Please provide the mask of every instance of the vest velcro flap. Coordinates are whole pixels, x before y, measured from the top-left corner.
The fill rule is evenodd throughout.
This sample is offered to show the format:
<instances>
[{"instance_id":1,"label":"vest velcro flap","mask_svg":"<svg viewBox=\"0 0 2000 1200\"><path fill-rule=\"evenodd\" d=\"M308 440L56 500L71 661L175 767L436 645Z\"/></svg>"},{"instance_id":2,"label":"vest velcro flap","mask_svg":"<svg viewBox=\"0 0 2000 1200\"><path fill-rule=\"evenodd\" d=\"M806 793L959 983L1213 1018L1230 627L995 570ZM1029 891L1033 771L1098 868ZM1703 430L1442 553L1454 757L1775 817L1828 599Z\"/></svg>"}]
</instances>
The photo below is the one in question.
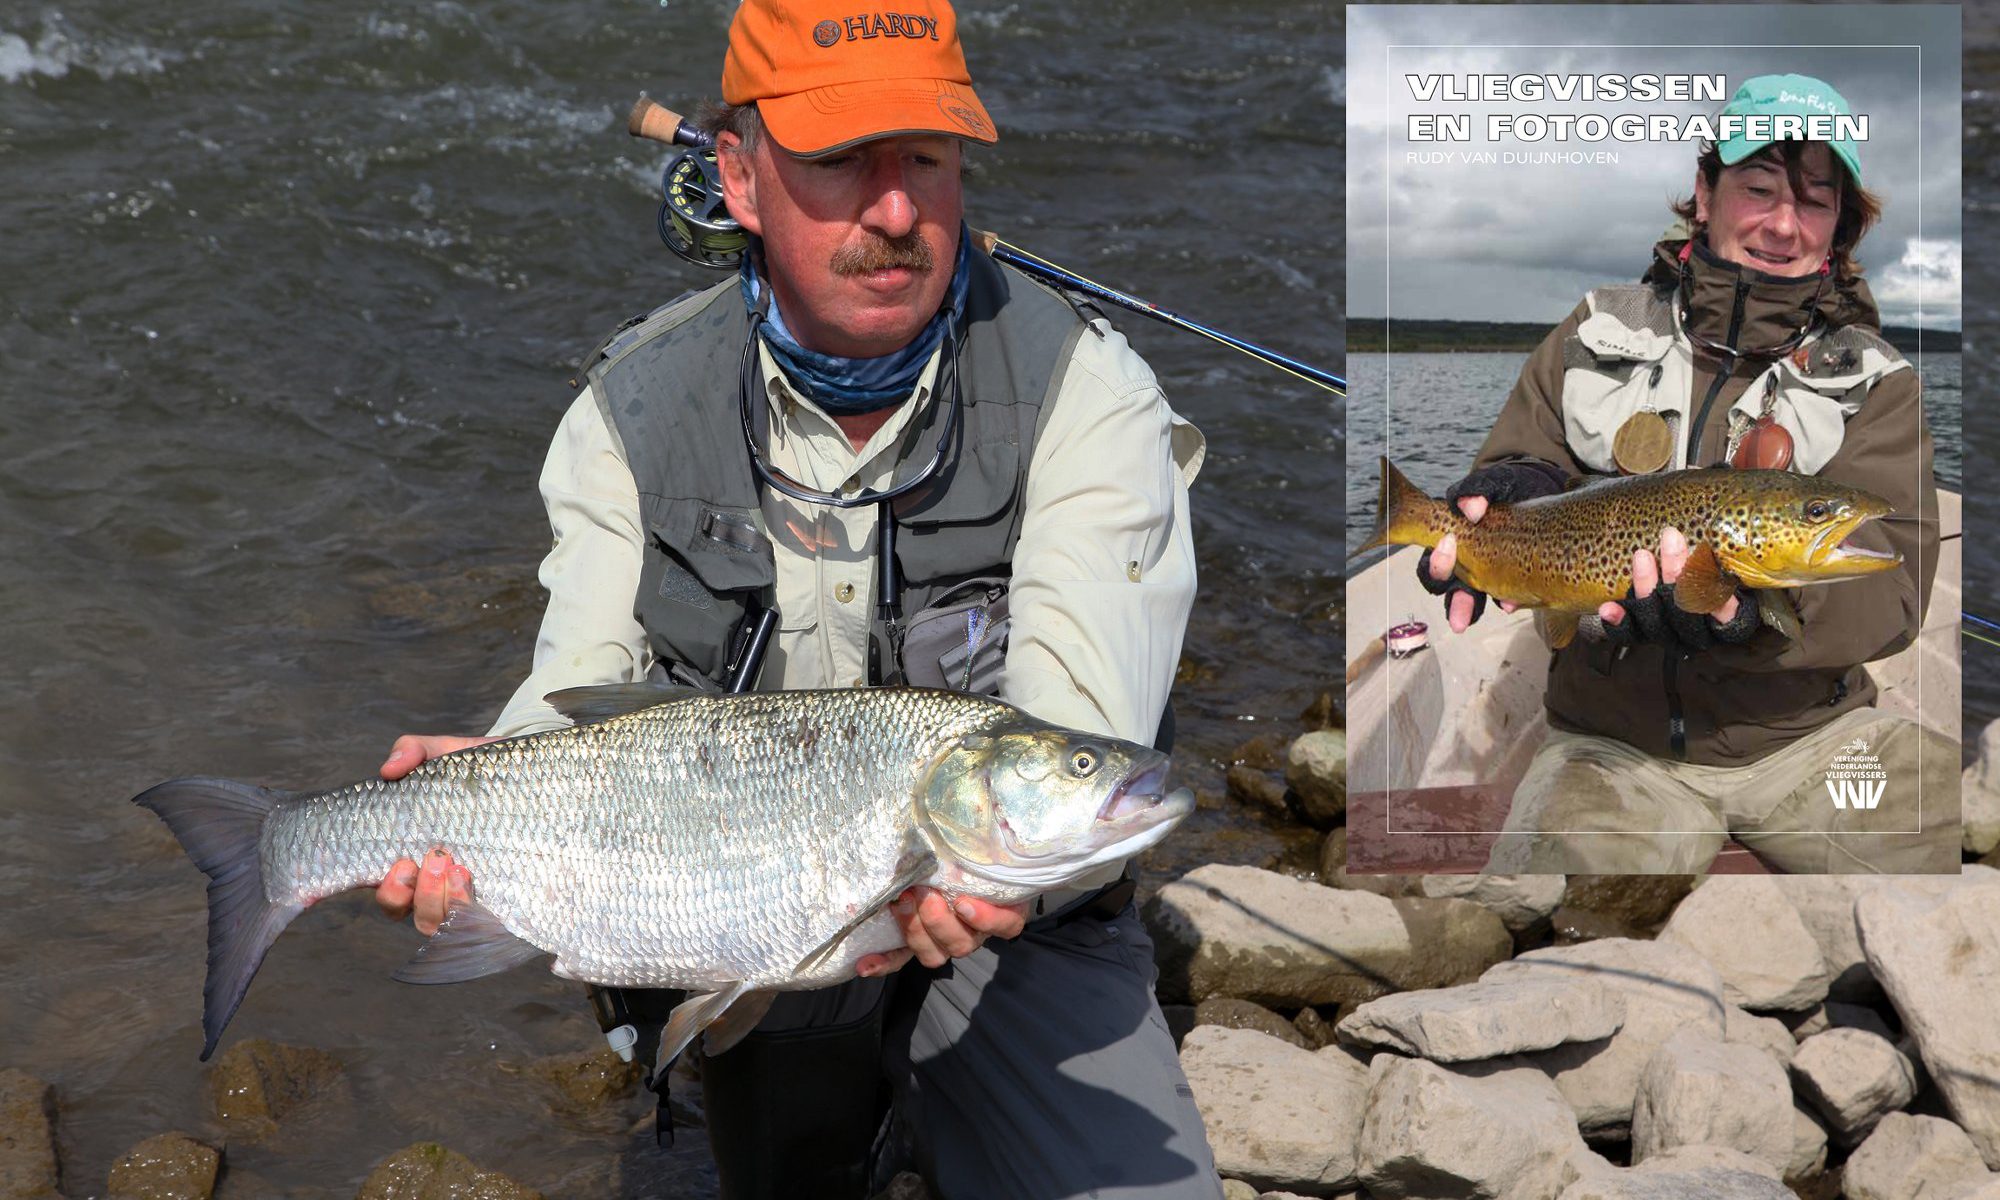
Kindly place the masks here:
<instances>
[{"instance_id":1,"label":"vest velcro flap","mask_svg":"<svg viewBox=\"0 0 2000 1200\"><path fill-rule=\"evenodd\" d=\"M916 529L946 525L972 524L990 520L1005 509L1013 497L1020 477L1019 447L1010 441L985 441L962 453L948 468L947 476L931 487L923 489L912 500L897 503L898 520L905 528Z\"/></svg>"},{"instance_id":2,"label":"vest velcro flap","mask_svg":"<svg viewBox=\"0 0 2000 1200\"><path fill-rule=\"evenodd\" d=\"M769 586L774 580L773 551L770 543L749 514L694 499L653 498L648 505L648 531L658 547L665 549L709 589L716 592L756 590Z\"/></svg>"}]
</instances>

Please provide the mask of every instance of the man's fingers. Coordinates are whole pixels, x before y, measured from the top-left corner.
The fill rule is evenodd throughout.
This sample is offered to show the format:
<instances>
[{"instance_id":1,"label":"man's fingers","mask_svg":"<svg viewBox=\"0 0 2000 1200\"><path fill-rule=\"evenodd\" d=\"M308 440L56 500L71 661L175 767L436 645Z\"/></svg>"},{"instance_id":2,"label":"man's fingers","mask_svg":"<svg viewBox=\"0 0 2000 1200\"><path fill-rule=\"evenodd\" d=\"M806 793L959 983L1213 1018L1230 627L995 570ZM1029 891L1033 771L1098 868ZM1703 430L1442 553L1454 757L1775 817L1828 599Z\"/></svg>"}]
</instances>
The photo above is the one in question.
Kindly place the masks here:
<instances>
[{"instance_id":1,"label":"man's fingers","mask_svg":"<svg viewBox=\"0 0 2000 1200\"><path fill-rule=\"evenodd\" d=\"M928 967L942 966L950 956L935 944L920 913L923 899L938 896L932 888L913 888L906 890L889 908L902 931L908 948L922 964Z\"/></svg>"},{"instance_id":2,"label":"man's fingers","mask_svg":"<svg viewBox=\"0 0 2000 1200\"><path fill-rule=\"evenodd\" d=\"M1690 548L1684 535L1671 525L1662 529L1660 538L1659 573L1661 582L1671 584L1677 582L1690 555Z\"/></svg>"},{"instance_id":3,"label":"man's fingers","mask_svg":"<svg viewBox=\"0 0 2000 1200\"><path fill-rule=\"evenodd\" d=\"M1599 606L1597 611L1601 620L1608 624L1614 625L1621 624L1625 619L1625 610L1623 606L1615 602L1605 602Z\"/></svg>"},{"instance_id":4,"label":"man's fingers","mask_svg":"<svg viewBox=\"0 0 2000 1200\"><path fill-rule=\"evenodd\" d=\"M963 922L942 893L932 890L924 895L918 904L918 915L932 944L950 958L961 957L974 951L984 939L983 934L969 927ZM927 966L942 965L925 960Z\"/></svg>"},{"instance_id":5,"label":"man's fingers","mask_svg":"<svg viewBox=\"0 0 2000 1200\"><path fill-rule=\"evenodd\" d=\"M382 779L391 781L402 778L425 760L423 739L417 735L406 734L397 738L380 769Z\"/></svg>"},{"instance_id":6,"label":"man's fingers","mask_svg":"<svg viewBox=\"0 0 2000 1200\"><path fill-rule=\"evenodd\" d=\"M1632 585L1634 594L1642 599L1651 595L1661 582L1657 561L1651 552L1644 549L1634 551L1632 562Z\"/></svg>"},{"instance_id":7,"label":"man's fingers","mask_svg":"<svg viewBox=\"0 0 2000 1200\"><path fill-rule=\"evenodd\" d=\"M1454 633L1464 633L1472 623L1474 600L1470 592L1458 591L1451 594L1448 611L1448 624Z\"/></svg>"},{"instance_id":8,"label":"man's fingers","mask_svg":"<svg viewBox=\"0 0 2000 1200\"><path fill-rule=\"evenodd\" d=\"M418 874L417 864L409 859L399 859L390 869L375 891L376 902L385 916L393 920L399 920L411 913Z\"/></svg>"},{"instance_id":9,"label":"man's fingers","mask_svg":"<svg viewBox=\"0 0 2000 1200\"><path fill-rule=\"evenodd\" d=\"M870 977L888 974L906 965L914 956L914 952L906 947L882 953L866 955L856 963L857 975L864 977Z\"/></svg>"},{"instance_id":10,"label":"man's fingers","mask_svg":"<svg viewBox=\"0 0 2000 1200\"><path fill-rule=\"evenodd\" d=\"M1461 497L1457 502L1459 509L1469 522L1478 523L1488 511L1489 505L1488 499L1483 496L1471 495Z\"/></svg>"},{"instance_id":11,"label":"man's fingers","mask_svg":"<svg viewBox=\"0 0 2000 1200\"><path fill-rule=\"evenodd\" d=\"M1495 601L1502 612L1511 613L1517 611L1519 606L1512 602L1504 600Z\"/></svg>"},{"instance_id":12,"label":"man's fingers","mask_svg":"<svg viewBox=\"0 0 2000 1200\"><path fill-rule=\"evenodd\" d=\"M1446 534L1432 551L1430 562L1430 573L1434 581L1441 582L1450 579L1455 561L1456 539L1455 534Z\"/></svg>"},{"instance_id":13,"label":"man's fingers","mask_svg":"<svg viewBox=\"0 0 2000 1200\"><path fill-rule=\"evenodd\" d=\"M1729 625L1736 617L1740 609L1739 597L1733 591L1726 600L1723 605L1710 614L1719 625Z\"/></svg>"},{"instance_id":14,"label":"man's fingers","mask_svg":"<svg viewBox=\"0 0 2000 1200\"><path fill-rule=\"evenodd\" d=\"M422 865L415 888L414 906L414 922L418 931L427 937L435 934L447 913L450 893L450 880L454 864L449 854L439 850L433 850L426 857Z\"/></svg>"},{"instance_id":15,"label":"man's fingers","mask_svg":"<svg viewBox=\"0 0 2000 1200\"><path fill-rule=\"evenodd\" d=\"M1018 936L1023 930L1027 922L1030 905L1026 902L1004 905L969 896L961 896L954 903L953 910L961 923L981 936L1008 939Z\"/></svg>"}]
</instances>

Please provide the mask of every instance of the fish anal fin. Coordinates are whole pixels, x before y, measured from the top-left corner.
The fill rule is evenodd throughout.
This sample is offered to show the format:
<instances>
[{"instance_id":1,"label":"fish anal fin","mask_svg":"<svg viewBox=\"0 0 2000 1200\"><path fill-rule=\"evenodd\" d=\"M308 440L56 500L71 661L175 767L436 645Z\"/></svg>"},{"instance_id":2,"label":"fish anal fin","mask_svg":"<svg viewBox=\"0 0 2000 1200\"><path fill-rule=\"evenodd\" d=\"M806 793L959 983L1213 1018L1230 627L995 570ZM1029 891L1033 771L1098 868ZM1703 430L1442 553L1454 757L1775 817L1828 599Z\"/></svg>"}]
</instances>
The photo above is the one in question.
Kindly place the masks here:
<instances>
[{"instance_id":1,"label":"fish anal fin","mask_svg":"<svg viewBox=\"0 0 2000 1200\"><path fill-rule=\"evenodd\" d=\"M660 705L707 694L696 688L662 683L640 682L567 688L543 696L543 700L578 725L594 724Z\"/></svg>"},{"instance_id":2,"label":"fish anal fin","mask_svg":"<svg viewBox=\"0 0 2000 1200\"><path fill-rule=\"evenodd\" d=\"M807 975L825 962L848 937L874 917L905 889L929 877L936 867L936 860L926 852L909 861L889 885L856 910L856 915L836 932L806 955L794 969L793 975Z\"/></svg>"},{"instance_id":3,"label":"fish anal fin","mask_svg":"<svg viewBox=\"0 0 2000 1200\"><path fill-rule=\"evenodd\" d=\"M778 993L774 991L750 991L745 993L717 1018L707 1025L703 1040L703 1053L709 1057L720 1055L734 1046L758 1025L770 1008Z\"/></svg>"},{"instance_id":4,"label":"fish anal fin","mask_svg":"<svg viewBox=\"0 0 2000 1200\"><path fill-rule=\"evenodd\" d=\"M694 993L673 1009L662 1031L655 1068L655 1079L672 1064L676 1056L708 1026L722 1017L729 1008L749 990L744 981L735 981L714 992Z\"/></svg>"},{"instance_id":5,"label":"fish anal fin","mask_svg":"<svg viewBox=\"0 0 2000 1200\"><path fill-rule=\"evenodd\" d=\"M1803 638L1802 624L1797 608L1788 592L1781 589L1757 589L1755 593L1763 623L1778 632L1789 640L1797 641Z\"/></svg>"},{"instance_id":6,"label":"fish anal fin","mask_svg":"<svg viewBox=\"0 0 2000 1200\"><path fill-rule=\"evenodd\" d=\"M1739 581L1722 567L1710 546L1704 542L1694 547L1675 585L1674 600L1682 610L1694 613L1711 613L1723 606L1736 590Z\"/></svg>"},{"instance_id":7,"label":"fish anal fin","mask_svg":"<svg viewBox=\"0 0 2000 1200\"><path fill-rule=\"evenodd\" d=\"M494 913L475 902L454 906L438 930L393 977L399 981L416 984L438 984L462 982L505 971L548 953L510 932Z\"/></svg>"},{"instance_id":8,"label":"fish anal fin","mask_svg":"<svg viewBox=\"0 0 2000 1200\"><path fill-rule=\"evenodd\" d=\"M1553 609L1536 609L1533 617L1537 633L1551 650L1560 650L1567 646L1576 636L1580 614L1574 611Z\"/></svg>"}]
</instances>

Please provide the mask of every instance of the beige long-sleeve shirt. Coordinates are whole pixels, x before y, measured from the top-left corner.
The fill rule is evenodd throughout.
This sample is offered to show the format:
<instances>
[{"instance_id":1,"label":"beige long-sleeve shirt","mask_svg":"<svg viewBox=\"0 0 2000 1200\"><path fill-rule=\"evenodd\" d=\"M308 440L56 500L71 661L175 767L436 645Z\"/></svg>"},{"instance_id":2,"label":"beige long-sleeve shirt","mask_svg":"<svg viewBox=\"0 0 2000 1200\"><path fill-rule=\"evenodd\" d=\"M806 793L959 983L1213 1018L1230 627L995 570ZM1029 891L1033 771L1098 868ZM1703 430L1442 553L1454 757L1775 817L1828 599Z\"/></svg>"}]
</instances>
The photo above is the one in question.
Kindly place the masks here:
<instances>
[{"instance_id":1,"label":"beige long-sleeve shirt","mask_svg":"<svg viewBox=\"0 0 2000 1200\"><path fill-rule=\"evenodd\" d=\"M1000 698L1050 723L1151 744L1173 680L1197 581L1186 495L1205 454L1204 438L1171 410L1151 370L1110 325L1098 319L1081 338L1030 461L1009 596L1011 622ZM636 485L617 439L587 388L560 423L540 481L555 541L539 572L550 599L536 644L533 668L490 731L501 737L566 725L541 697L566 687L644 680L654 661L644 630L633 614L644 545ZM780 625L761 686L794 689L862 684L873 597L874 505L845 510L802 503L763 488L763 531L773 540ZM859 452L829 416L793 389L767 353L762 360L770 404L768 459L778 469L817 490L850 493L891 483L898 440L930 400L939 360L934 355L912 396Z\"/></svg>"}]
</instances>

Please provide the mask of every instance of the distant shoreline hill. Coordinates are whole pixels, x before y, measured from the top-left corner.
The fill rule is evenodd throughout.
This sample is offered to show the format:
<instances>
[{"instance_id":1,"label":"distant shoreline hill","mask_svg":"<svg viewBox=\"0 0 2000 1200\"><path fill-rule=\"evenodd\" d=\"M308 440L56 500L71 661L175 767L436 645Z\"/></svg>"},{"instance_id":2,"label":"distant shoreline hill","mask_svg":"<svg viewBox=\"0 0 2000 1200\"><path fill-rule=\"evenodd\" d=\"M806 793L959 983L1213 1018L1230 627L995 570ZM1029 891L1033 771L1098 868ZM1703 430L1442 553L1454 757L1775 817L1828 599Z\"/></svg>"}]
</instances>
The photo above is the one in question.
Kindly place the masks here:
<instances>
[{"instance_id":1,"label":"distant shoreline hill","mask_svg":"<svg viewBox=\"0 0 2000 1200\"><path fill-rule=\"evenodd\" d=\"M1399 352L1530 352L1539 344L1556 322L1507 322L1397 319L1394 323L1394 349ZM1381 353L1387 349L1387 321L1379 318L1349 318L1346 322L1346 350L1351 353ZM1963 334L1956 330L1922 329L1923 350L1945 353L1960 352ZM1893 326L1882 330L1886 340L1908 356L1918 350L1918 328Z\"/></svg>"}]
</instances>

